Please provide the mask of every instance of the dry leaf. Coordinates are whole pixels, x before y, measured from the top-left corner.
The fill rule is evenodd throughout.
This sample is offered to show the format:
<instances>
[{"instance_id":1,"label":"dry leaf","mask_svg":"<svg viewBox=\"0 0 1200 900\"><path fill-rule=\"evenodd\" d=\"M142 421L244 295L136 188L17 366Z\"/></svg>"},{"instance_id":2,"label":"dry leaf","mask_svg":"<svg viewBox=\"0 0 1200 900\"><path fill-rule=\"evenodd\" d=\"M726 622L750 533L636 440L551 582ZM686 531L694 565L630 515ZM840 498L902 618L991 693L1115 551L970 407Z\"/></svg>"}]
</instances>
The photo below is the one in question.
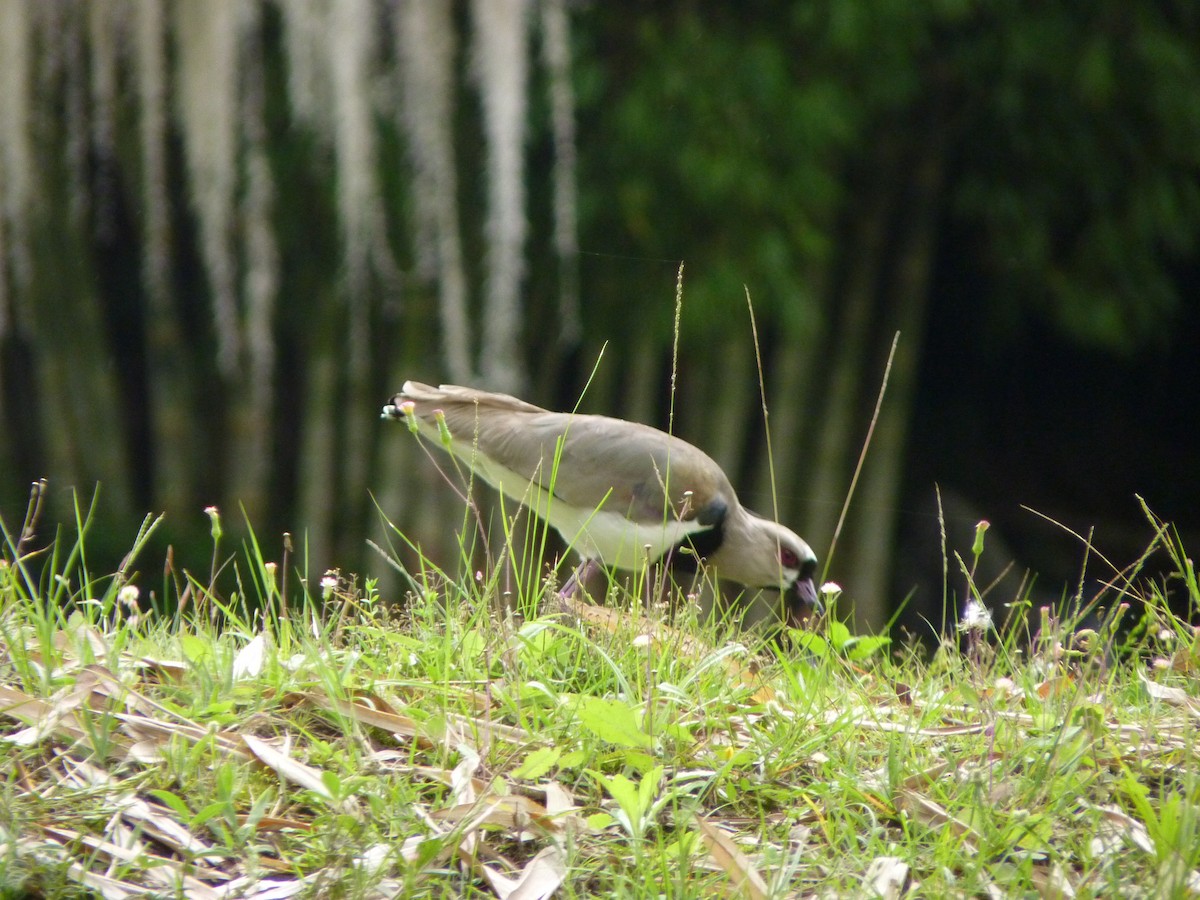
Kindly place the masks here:
<instances>
[{"instance_id":1,"label":"dry leaf","mask_svg":"<svg viewBox=\"0 0 1200 900\"><path fill-rule=\"evenodd\" d=\"M263 669L266 646L266 639L264 633L259 633L238 652L234 660L232 670L232 676L235 681L257 677Z\"/></svg>"},{"instance_id":2,"label":"dry leaf","mask_svg":"<svg viewBox=\"0 0 1200 900\"><path fill-rule=\"evenodd\" d=\"M182 660L164 659L159 659L143 655L138 662L143 666L153 671L159 680L175 683L181 682L188 670L188 664Z\"/></svg>"},{"instance_id":3,"label":"dry leaf","mask_svg":"<svg viewBox=\"0 0 1200 900\"><path fill-rule=\"evenodd\" d=\"M695 821L700 830L700 834L713 860L727 873L733 886L741 891L742 896L755 900L765 900L768 896L769 890L765 881L748 857L744 855L727 834L697 814Z\"/></svg>"},{"instance_id":4,"label":"dry leaf","mask_svg":"<svg viewBox=\"0 0 1200 900\"><path fill-rule=\"evenodd\" d=\"M569 790L557 782L545 782L537 788L545 794L545 806L548 814L552 816L573 811L577 808L574 803L573 796Z\"/></svg>"},{"instance_id":5,"label":"dry leaf","mask_svg":"<svg viewBox=\"0 0 1200 900\"><path fill-rule=\"evenodd\" d=\"M910 789L901 788L896 791L895 801L897 808L905 812L915 820L932 829L949 828L964 839L964 845L973 851L977 848L978 836L972 827L956 818L938 803Z\"/></svg>"},{"instance_id":6,"label":"dry leaf","mask_svg":"<svg viewBox=\"0 0 1200 900\"><path fill-rule=\"evenodd\" d=\"M1054 898L1054 900L1070 900L1077 896L1075 889L1069 880L1063 867L1058 863L1035 862L1030 873L1031 880L1036 887L1041 898Z\"/></svg>"},{"instance_id":7,"label":"dry leaf","mask_svg":"<svg viewBox=\"0 0 1200 900\"><path fill-rule=\"evenodd\" d=\"M1069 674L1062 674L1047 679L1036 685L1035 690L1040 699L1047 699L1051 696L1062 696L1069 692L1074 686L1074 678Z\"/></svg>"},{"instance_id":8,"label":"dry leaf","mask_svg":"<svg viewBox=\"0 0 1200 900\"><path fill-rule=\"evenodd\" d=\"M909 866L897 857L877 857L871 863L864 878L865 885L870 892L886 900L897 900L901 895L909 874Z\"/></svg>"},{"instance_id":9,"label":"dry leaf","mask_svg":"<svg viewBox=\"0 0 1200 900\"><path fill-rule=\"evenodd\" d=\"M1193 701L1183 689L1160 684L1146 677L1140 670L1138 675L1147 693L1151 698L1175 707L1183 708L1194 716L1200 716L1200 712L1195 701Z\"/></svg>"},{"instance_id":10,"label":"dry leaf","mask_svg":"<svg viewBox=\"0 0 1200 900\"><path fill-rule=\"evenodd\" d=\"M484 865L480 867L486 880L501 900L544 900L552 895L562 883L566 875L566 865L562 851L553 845L541 851L528 862L517 879L513 879L501 873L494 866Z\"/></svg>"},{"instance_id":11,"label":"dry leaf","mask_svg":"<svg viewBox=\"0 0 1200 900\"><path fill-rule=\"evenodd\" d=\"M1112 837L1122 837L1147 854L1156 855L1156 847L1154 841L1143 823L1129 815L1117 807L1113 806L1091 804L1083 801L1085 807L1101 813L1105 819L1102 825L1108 825L1108 830L1101 830L1091 841L1091 850L1098 855L1110 855L1115 848L1112 844Z\"/></svg>"},{"instance_id":12,"label":"dry leaf","mask_svg":"<svg viewBox=\"0 0 1200 900\"><path fill-rule=\"evenodd\" d=\"M481 795L486 802L486 813L478 822L525 831L531 823L549 832L557 833L563 830L563 824L549 815L545 807L530 798L519 795L496 797ZM459 804L433 813L432 817L437 820L457 823L468 820L477 814L482 807L481 801Z\"/></svg>"},{"instance_id":13,"label":"dry leaf","mask_svg":"<svg viewBox=\"0 0 1200 900\"><path fill-rule=\"evenodd\" d=\"M339 800L332 796L323 779L321 770L294 759L279 749L252 735L245 734L241 736L246 745L256 757L282 777L307 789L327 800L340 811L352 814L358 810L350 798Z\"/></svg>"},{"instance_id":14,"label":"dry leaf","mask_svg":"<svg viewBox=\"0 0 1200 900\"><path fill-rule=\"evenodd\" d=\"M147 835L176 850L184 851L191 856L200 858L211 852L211 847L177 822L165 808L139 799L134 799L120 811L122 818L133 823Z\"/></svg>"}]
</instances>

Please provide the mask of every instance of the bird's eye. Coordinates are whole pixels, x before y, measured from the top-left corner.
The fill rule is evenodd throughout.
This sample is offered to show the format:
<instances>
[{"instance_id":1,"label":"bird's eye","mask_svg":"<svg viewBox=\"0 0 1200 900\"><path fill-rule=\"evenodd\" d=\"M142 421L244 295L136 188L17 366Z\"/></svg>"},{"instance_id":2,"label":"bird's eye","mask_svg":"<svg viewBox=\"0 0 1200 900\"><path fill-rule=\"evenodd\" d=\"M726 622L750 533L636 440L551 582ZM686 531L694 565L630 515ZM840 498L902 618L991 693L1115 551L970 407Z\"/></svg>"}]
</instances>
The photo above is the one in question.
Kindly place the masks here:
<instances>
[{"instance_id":1,"label":"bird's eye","mask_svg":"<svg viewBox=\"0 0 1200 900\"><path fill-rule=\"evenodd\" d=\"M780 559L782 567L786 569L795 569L799 568L799 558L795 551L789 548L781 548Z\"/></svg>"}]
</instances>

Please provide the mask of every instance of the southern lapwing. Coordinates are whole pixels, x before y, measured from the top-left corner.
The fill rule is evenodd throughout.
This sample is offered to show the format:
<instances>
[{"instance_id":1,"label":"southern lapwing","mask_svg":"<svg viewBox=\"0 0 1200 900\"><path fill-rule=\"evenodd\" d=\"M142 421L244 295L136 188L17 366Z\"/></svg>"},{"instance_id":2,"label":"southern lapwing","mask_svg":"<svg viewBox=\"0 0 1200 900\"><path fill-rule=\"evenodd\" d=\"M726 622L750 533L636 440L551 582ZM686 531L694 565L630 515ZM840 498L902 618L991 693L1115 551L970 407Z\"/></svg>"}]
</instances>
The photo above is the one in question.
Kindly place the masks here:
<instances>
[{"instance_id":1,"label":"southern lapwing","mask_svg":"<svg viewBox=\"0 0 1200 900\"><path fill-rule=\"evenodd\" d=\"M698 557L718 576L754 590L780 590L789 622L798 625L818 603L813 579L817 560L810 546L792 530L743 508L724 472L714 460L690 443L646 425L603 416L551 412L505 394L449 385L434 387L409 380L383 409L383 418L404 419L438 446L446 447L439 412L449 436L448 449L486 482L546 520L583 559L564 592L572 591L583 575L599 564L630 571L652 561L694 567Z\"/></svg>"}]
</instances>

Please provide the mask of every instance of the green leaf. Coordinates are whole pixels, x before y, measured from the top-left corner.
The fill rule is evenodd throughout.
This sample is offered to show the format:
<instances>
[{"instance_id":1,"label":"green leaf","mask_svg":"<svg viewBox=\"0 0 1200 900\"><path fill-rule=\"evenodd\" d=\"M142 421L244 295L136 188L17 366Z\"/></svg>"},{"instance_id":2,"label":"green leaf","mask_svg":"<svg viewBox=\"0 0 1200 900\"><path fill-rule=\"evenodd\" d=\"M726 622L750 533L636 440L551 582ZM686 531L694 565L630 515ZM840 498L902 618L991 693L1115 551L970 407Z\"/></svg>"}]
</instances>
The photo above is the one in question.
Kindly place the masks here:
<instances>
[{"instance_id":1,"label":"green leaf","mask_svg":"<svg viewBox=\"0 0 1200 900\"><path fill-rule=\"evenodd\" d=\"M653 743L650 737L641 729L637 712L627 704L620 701L594 697L583 697L577 711L581 724L601 740L626 748L650 748Z\"/></svg>"},{"instance_id":2,"label":"green leaf","mask_svg":"<svg viewBox=\"0 0 1200 900\"><path fill-rule=\"evenodd\" d=\"M540 661L552 655L559 642L558 636L548 629L543 629L531 634L521 634L521 655L534 662Z\"/></svg>"},{"instance_id":3,"label":"green leaf","mask_svg":"<svg viewBox=\"0 0 1200 900\"><path fill-rule=\"evenodd\" d=\"M187 821L191 816L191 811L183 799L177 795L169 791L160 789L152 789L147 792L169 808L181 818Z\"/></svg>"},{"instance_id":4,"label":"green leaf","mask_svg":"<svg viewBox=\"0 0 1200 900\"><path fill-rule=\"evenodd\" d=\"M838 652L842 651L852 636L848 628L844 623L835 620L830 622L828 628L829 641Z\"/></svg>"},{"instance_id":5,"label":"green leaf","mask_svg":"<svg viewBox=\"0 0 1200 900\"><path fill-rule=\"evenodd\" d=\"M210 660L213 654L212 644L207 640L196 635L182 632L179 636L180 648L190 662L199 663Z\"/></svg>"},{"instance_id":6,"label":"green leaf","mask_svg":"<svg viewBox=\"0 0 1200 900\"><path fill-rule=\"evenodd\" d=\"M690 744L694 739L691 729L686 725L679 723L671 723L664 726L661 731L663 735L670 738L680 744Z\"/></svg>"},{"instance_id":7,"label":"green leaf","mask_svg":"<svg viewBox=\"0 0 1200 900\"><path fill-rule=\"evenodd\" d=\"M431 836L419 841L416 846L415 858L412 862L417 871L422 871L433 863L446 849L454 839L454 833L447 835Z\"/></svg>"},{"instance_id":8,"label":"green leaf","mask_svg":"<svg viewBox=\"0 0 1200 900\"><path fill-rule=\"evenodd\" d=\"M198 812L189 820L189 827L194 829L204 824L215 817L224 815L229 806L228 801L220 800L211 803L207 805Z\"/></svg>"},{"instance_id":9,"label":"green leaf","mask_svg":"<svg viewBox=\"0 0 1200 900\"><path fill-rule=\"evenodd\" d=\"M476 628L463 633L460 640L459 649L460 659L473 661L482 656L487 646L487 639Z\"/></svg>"},{"instance_id":10,"label":"green leaf","mask_svg":"<svg viewBox=\"0 0 1200 900\"><path fill-rule=\"evenodd\" d=\"M848 659L855 661L865 660L890 645L891 639L885 636L863 636L850 639L844 648Z\"/></svg>"},{"instance_id":11,"label":"green leaf","mask_svg":"<svg viewBox=\"0 0 1200 900\"><path fill-rule=\"evenodd\" d=\"M662 859L678 858L682 860L688 859L692 854L702 852L697 846L700 834L696 831L685 831L679 834L678 840L667 843L664 847L662 853Z\"/></svg>"},{"instance_id":12,"label":"green leaf","mask_svg":"<svg viewBox=\"0 0 1200 900\"><path fill-rule=\"evenodd\" d=\"M605 777L602 773L591 772L632 821L636 821L641 810L639 785L620 773Z\"/></svg>"},{"instance_id":13,"label":"green leaf","mask_svg":"<svg viewBox=\"0 0 1200 900\"><path fill-rule=\"evenodd\" d=\"M633 771L643 774L652 770L658 763L657 757L641 750L627 748L619 754L624 766Z\"/></svg>"},{"instance_id":14,"label":"green leaf","mask_svg":"<svg viewBox=\"0 0 1200 900\"><path fill-rule=\"evenodd\" d=\"M559 761L559 769L574 770L585 764L589 758L589 754L582 750L573 750L563 754Z\"/></svg>"},{"instance_id":15,"label":"green leaf","mask_svg":"<svg viewBox=\"0 0 1200 900\"><path fill-rule=\"evenodd\" d=\"M802 654L823 659L827 659L829 655L829 644L824 638L812 632L795 629L790 629L789 634Z\"/></svg>"},{"instance_id":16,"label":"green leaf","mask_svg":"<svg viewBox=\"0 0 1200 900\"><path fill-rule=\"evenodd\" d=\"M594 832L599 832L611 827L616 824L616 819L608 813L601 812L587 816L585 820L589 829Z\"/></svg>"},{"instance_id":17,"label":"green leaf","mask_svg":"<svg viewBox=\"0 0 1200 900\"><path fill-rule=\"evenodd\" d=\"M343 788L342 781L335 772L328 770L321 771L321 781L327 792L329 798L336 799L343 797Z\"/></svg>"},{"instance_id":18,"label":"green leaf","mask_svg":"<svg viewBox=\"0 0 1200 900\"><path fill-rule=\"evenodd\" d=\"M233 794L235 779L235 770L233 764L223 764L216 769L215 778L215 794L225 802L232 798Z\"/></svg>"},{"instance_id":19,"label":"green leaf","mask_svg":"<svg viewBox=\"0 0 1200 900\"><path fill-rule=\"evenodd\" d=\"M210 703L194 714L197 719L205 720L220 717L225 717L232 713L235 705L232 700L221 700Z\"/></svg>"},{"instance_id":20,"label":"green leaf","mask_svg":"<svg viewBox=\"0 0 1200 900\"><path fill-rule=\"evenodd\" d=\"M659 788L664 772L664 767L659 765L643 776L639 789L639 809L644 812L649 809L658 793Z\"/></svg>"},{"instance_id":21,"label":"green leaf","mask_svg":"<svg viewBox=\"0 0 1200 900\"><path fill-rule=\"evenodd\" d=\"M533 751L527 755L518 767L511 773L512 777L529 780L540 778L552 768L562 755L563 751L559 748L551 747L544 747Z\"/></svg>"}]
</instances>

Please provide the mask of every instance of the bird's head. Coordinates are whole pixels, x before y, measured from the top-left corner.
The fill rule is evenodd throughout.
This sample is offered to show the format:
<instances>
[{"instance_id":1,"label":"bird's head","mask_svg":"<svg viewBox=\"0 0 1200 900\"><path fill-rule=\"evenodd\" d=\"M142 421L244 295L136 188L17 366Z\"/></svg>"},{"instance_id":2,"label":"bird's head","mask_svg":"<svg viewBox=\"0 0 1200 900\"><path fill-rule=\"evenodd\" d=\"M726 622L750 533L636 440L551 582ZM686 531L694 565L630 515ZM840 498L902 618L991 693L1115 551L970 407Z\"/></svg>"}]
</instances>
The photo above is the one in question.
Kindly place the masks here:
<instances>
[{"instance_id":1,"label":"bird's head","mask_svg":"<svg viewBox=\"0 0 1200 900\"><path fill-rule=\"evenodd\" d=\"M814 611L821 611L814 580L818 558L809 545L793 531L771 520L742 509L734 520L725 522L723 543L712 559L720 575L755 590L778 590L782 596L788 625L798 626Z\"/></svg>"},{"instance_id":2,"label":"bird's head","mask_svg":"<svg viewBox=\"0 0 1200 900\"><path fill-rule=\"evenodd\" d=\"M788 625L795 627L801 626L810 614L822 612L814 580L818 561L816 555L805 541L785 527L776 525L779 531L777 548L781 590L783 595Z\"/></svg>"}]
</instances>

